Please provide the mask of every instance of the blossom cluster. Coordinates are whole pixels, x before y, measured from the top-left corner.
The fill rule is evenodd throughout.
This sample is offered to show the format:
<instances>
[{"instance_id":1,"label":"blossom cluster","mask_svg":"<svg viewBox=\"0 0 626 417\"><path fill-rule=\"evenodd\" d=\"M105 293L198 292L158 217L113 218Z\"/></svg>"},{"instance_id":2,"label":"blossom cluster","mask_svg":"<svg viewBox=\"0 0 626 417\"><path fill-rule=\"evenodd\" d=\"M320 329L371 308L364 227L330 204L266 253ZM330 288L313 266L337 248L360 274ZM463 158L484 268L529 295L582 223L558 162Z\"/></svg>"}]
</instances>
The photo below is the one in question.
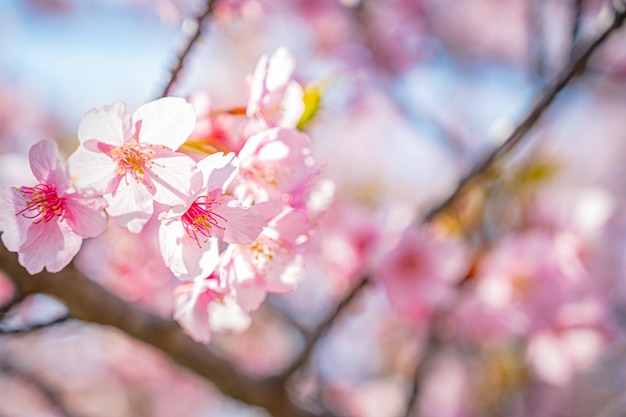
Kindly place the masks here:
<instances>
[{"instance_id":1,"label":"blossom cluster","mask_svg":"<svg viewBox=\"0 0 626 417\"><path fill-rule=\"evenodd\" d=\"M159 220L159 246L164 263L182 283L176 291L175 317L189 334L198 341L209 342L211 330L245 328L249 322L249 312L258 308L268 293L285 293L293 290L303 275L303 256L310 233L311 217L310 205L311 193L320 177L317 165L311 154L310 137L296 128L304 110L303 89L293 78L294 58L286 49L280 48L271 57L263 56L249 82L250 97L245 112L239 112L237 129L222 129L223 136L207 135L201 122L220 125L219 118L182 98L166 97L144 104L130 115L121 101L85 113L78 128L79 145L64 164L54 141L42 140L30 149L30 166L39 184L4 190L0 203L2 239L7 249L19 253L19 262L33 275L45 268L50 272L59 272L75 257L84 239L98 236L106 230L108 219L134 233L140 233L151 218ZM197 152L200 142L204 152Z\"/></svg>"}]
</instances>

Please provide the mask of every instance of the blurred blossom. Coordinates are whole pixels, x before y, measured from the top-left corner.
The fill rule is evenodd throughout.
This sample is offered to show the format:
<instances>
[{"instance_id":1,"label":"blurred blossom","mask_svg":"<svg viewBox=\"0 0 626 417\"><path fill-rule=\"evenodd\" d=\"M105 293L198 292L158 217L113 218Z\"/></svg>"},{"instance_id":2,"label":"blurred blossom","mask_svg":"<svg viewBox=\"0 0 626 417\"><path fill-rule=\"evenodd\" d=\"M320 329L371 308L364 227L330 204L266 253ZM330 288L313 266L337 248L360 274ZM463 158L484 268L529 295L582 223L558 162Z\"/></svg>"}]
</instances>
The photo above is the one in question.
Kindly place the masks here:
<instances>
[{"instance_id":1,"label":"blurred blossom","mask_svg":"<svg viewBox=\"0 0 626 417\"><path fill-rule=\"evenodd\" d=\"M86 242L77 259L77 265L82 272L122 298L149 308L164 316L171 316L174 304L172 292L178 282L163 262L159 251L157 235L158 223L156 219L147 223L141 234L135 234L110 222L106 232L103 236Z\"/></svg>"},{"instance_id":2,"label":"blurred blossom","mask_svg":"<svg viewBox=\"0 0 626 417\"><path fill-rule=\"evenodd\" d=\"M402 314L412 318L419 322L428 319L436 311L453 303L457 294L455 287L464 277L468 269L468 251L459 241L432 236L428 230L420 230L414 227L410 227L404 233L397 246L388 253L380 255L381 259L375 266L376 277L382 282L391 305Z\"/></svg>"}]
</instances>

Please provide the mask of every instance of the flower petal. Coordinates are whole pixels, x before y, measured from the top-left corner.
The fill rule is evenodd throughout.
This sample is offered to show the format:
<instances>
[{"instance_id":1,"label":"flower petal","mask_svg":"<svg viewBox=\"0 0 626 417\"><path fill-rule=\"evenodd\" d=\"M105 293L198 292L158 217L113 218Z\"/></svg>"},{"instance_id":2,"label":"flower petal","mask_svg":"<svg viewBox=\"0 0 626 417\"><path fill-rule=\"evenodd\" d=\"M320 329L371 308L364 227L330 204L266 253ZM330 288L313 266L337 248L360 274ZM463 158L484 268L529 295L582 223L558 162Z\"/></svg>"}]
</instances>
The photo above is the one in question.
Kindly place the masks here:
<instances>
[{"instance_id":1,"label":"flower petal","mask_svg":"<svg viewBox=\"0 0 626 417\"><path fill-rule=\"evenodd\" d=\"M116 223L122 227L127 227L132 233L139 233L152 215L154 209L152 197L145 187L131 177L121 181L114 194L107 194L104 196L108 205L107 212Z\"/></svg>"},{"instance_id":2,"label":"flower petal","mask_svg":"<svg viewBox=\"0 0 626 417\"><path fill-rule=\"evenodd\" d=\"M73 258L79 250L82 243L82 239L71 231L66 224L53 221L34 224L29 228L25 242L20 246L19 250L18 261L31 274L39 273L45 266L48 271L53 273L58 272L64 268Z\"/></svg>"},{"instance_id":3,"label":"flower petal","mask_svg":"<svg viewBox=\"0 0 626 417\"><path fill-rule=\"evenodd\" d=\"M155 187L154 200L167 205L175 205L185 203L191 193L190 186L191 177L196 168L195 161L186 155L166 149L160 149L155 152L152 160L151 171L153 175L152 180Z\"/></svg>"},{"instance_id":4,"label":"flower petal","mask_svg":"<svg viewBox=\"0 0 626 417\"><path fill-rule=\"evenodd\" d=\"M217 265L219 257L218 243L216 239L212 238L200 245L193 239L187 236L187 234L180 219L163 219L159 231L159 240L161 252L165 265L170 269L175 276L182 280L193 280L199 278L204 278L208 276L213 272Z\"/></svg>"},{"instance_id":5,"label":"flower petal","mask_svg":"<svg viewBox=\"0 0 626 417\"><path fill-rule=\"evenodd\" d=\"M99 141L118 146L124 144L126 135L130 127L130 117L125 114L125 104L119 101L115 101L111 106L104 106L101 110L93 109L86 113L81 120L78 130L78 138L81 143L91 139L95 139Z\"/></svg>"},{"instance_id":6,"label":"flower petal","mask_svg":"<svg viewBox=\"0 0 626 417\"><path fill-rule=\"evenodd\" d=\"M106 230L107 224L107 219L104 210L106 203L102 198L85 199L75 194L66 195L66 212L64 217L74 233L84 238L89 238L98 236Z\"/></svg>"},{"instance_id":7,"label":"flower petal","mask_svg":"<svg viewBox=\"0 0 626 417\"><path fill-rule=\"evenodd\" d=\"M170 97L166 97L148 103L137 109L133 115L132 119L136 126L140 122L139 142L148 144L163 145L168 147L173 150L178 149L187 139L194 129L196 121L196 115L193 106L181 98Z\"/></svg>"},{"instance_id":8,"label":"flower petal","mask_svg":"<svg viewBox=\"0 0 626 417\"><path fill-rule=\"evenodd\" d=\"M60 189L65 187L67 182L68 178L59 158L57 143L49 139L45 139L38 142L31 147L29 151L29 160L31 169L37 180L53 185Z\"/></svg>"},{"instance_id":9,"label":"flower petal","mask_svg":"<svg viewBox=\"0 0 626 417\"><path fill-rule=\"evenodd\" d=\"M32 224L32 220L21 215L15 215L26 207L26 202L24 197L17 188L12 187L5 190L0 196L0 231L2 231L2 240L7 249L11 251L16 252L26 239L28 229Z\"/></svg>"},{"instance_id":10,"label":"flower petal","mask_svg":"<svg viewBox=\"0 0 626 417\"><path fill-rule=\"evenodd\" d=\"M76 187L82 190L90 190L102 194L113 191L108 188L111 182L116 176L115 172L116 166L114 160L104 153L92 151L81 145L72 153L68 159L68 166L70 174L75 183Z\"/></svg>"},{"instance_id":11,"label":"flower petal","mask_svg":"<svg viewBox=\"0 0 626 417\"><path fill-rule=\"evenodd\" d=\"M238 160L232 152L224 156L223 153L219 152L208 156L197 163L198 168L203 174L206 190L211 191L217 189L225 190L226 188L238 172Z\"/></svg>"},{"instance_id":12,"label":"flower petal","mask_svg":"<svg viewBox=\"0 0 626 417\"><path fill-rule=\"evenodd\" d=\"M256 239L267 224L260 212L253 207L245 208L232 196L222 196L216 200L221 204L215 206L213 212L227 220L224 222L219 222L223 230L216 228L216 232L226 243L247 243Z\"/></svg>"}]
</instances>

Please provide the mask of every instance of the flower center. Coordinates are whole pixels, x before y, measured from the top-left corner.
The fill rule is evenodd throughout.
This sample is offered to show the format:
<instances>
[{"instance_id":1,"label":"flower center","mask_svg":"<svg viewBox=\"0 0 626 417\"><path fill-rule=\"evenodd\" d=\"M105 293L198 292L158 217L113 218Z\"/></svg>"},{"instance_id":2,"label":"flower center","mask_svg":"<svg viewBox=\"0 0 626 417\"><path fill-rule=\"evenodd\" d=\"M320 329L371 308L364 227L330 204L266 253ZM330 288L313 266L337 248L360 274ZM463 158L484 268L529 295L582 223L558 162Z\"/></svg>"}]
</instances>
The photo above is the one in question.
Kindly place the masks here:
<instances>
[{"instance_id":1,"label":"flower center","mask_svg":"<svg viewBox=\"0 0 626 417\"><path fill-rule=\"evenodd\" d=\"M201 245L200 239L204 239L202 243L206 243L209 238L213 237L213 227L223 231L227 228L222 224L228 221L227 219L213 211L213 207L222 203L212 199L208 196L200 196L194 201L186 212L182 215L182 222L186 232L189 237L195 240Z\"/></svg>"},{"instance_id":2,"label":"flower center","mask_svg":"<svg viewBox=\"0 0 626 417\"><path fill-rule=\"evenodd\" d=\"M64 215L66 206L64 198L58 197L56 188L44 183L41 183L34 187L28 187L24 186L19 188L19 191L26 200L26 207L15 214L34 220L32 224L37 224L50 221L58 216L61 217Z\"/></svg>"},{"instance_id":3,"label":"flower center","mask_svg":"<svg viewBox=\"0 0 626 417\"><path fill-rule=\"evenodd\" d=\"M138 181L143 179L147 169L150 169L153 163L151 158L155 151L148 145L143 146L132 142L118 147L111 152L111 156L116 160L117 164L116 174L119 176L124 176L129 173Z\"/></svg>"}]
</instances>

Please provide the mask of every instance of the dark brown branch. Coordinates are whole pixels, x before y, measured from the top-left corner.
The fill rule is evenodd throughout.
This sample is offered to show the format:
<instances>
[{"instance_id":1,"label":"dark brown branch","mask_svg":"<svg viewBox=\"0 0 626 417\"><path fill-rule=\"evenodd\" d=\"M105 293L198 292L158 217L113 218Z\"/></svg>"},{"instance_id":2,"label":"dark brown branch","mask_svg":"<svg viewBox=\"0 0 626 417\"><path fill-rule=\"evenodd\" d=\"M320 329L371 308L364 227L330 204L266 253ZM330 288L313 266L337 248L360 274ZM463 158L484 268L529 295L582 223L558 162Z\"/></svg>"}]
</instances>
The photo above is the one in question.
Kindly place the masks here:
<instances>
[{"instance_id":1,"label":"dark brown branch","mask_svg":"<svg viewBox=\"0 0 626 417\"><path fill-rule=\"evenodd\" d=\"M213 13L216 0L207 0L205 9L197 14L194 20L194 25L195 25L193 33L189 34L185 44L181 50L177 53L176 62L170 72L170 77L160 96L161 98L169 95L183 68L187 57L195 44L201 39L204 24L206 19Z\"/></svg>"},{"instance_id":2,"label":"dark brown branch","mask_svg":"<svg viewBox=\"0 0 626 417\"><path fill-rule=\"evenodd\" d=\"M67 417L79 417L69 410L63 401L60 394L48 384L43 381L36 375L16 367L7 361L2 361L0 364L0 371L20 379L37 390L49 405L62 416Z\"/></svg>"},{"instance_id":3,"label":"dark brown branch","mask_svg":"<svg viewBox=\"0 0 626 417\"><path fill-rule=\"evenodd\" d=\"M47 322L37 323L31 324L26 326L15 328L4 329L0 326L0 335L14 335L31 333L40 330L54 326L66 322L71 318L68 316L62 316L51 320Z\"/></svg>"},{"instance_id":4,"label":"dark brown branch","mask_svg":"<svg viewBox=\"0 0 626 417\"><path fill-rule=\"evenodd\" d=\"M306 336L306 342L304 347L301 352L283 372L277 379L283 382L290 377L298 369L307 362L312 353L315 346L319 340L325 333L329 331L335 321L358 294L366 287L369 282L369 278L365 275L353 286L326 316L311 333Z\"/></svg>"},{"instance_id":5,"label":"dark brown branch","mask_svg":"<svg viewBox=\"0 0 626 417\"><path fill-rule=\"evenodd\" d=\"M283 383L274 380L270 381L251 377L240 372L235 367L203 345L196 343L173 321L164 319L139 307L125 301L110 293L94 282L86 278L70 264L61 272L54 274L44 272L31 276L18 264L16 255L8 251L0 244L0 267L14 283L20 292L31 293L44 293L59 299L66 305L72 318L103 325L115 327L129 335L160 350L180 365L207 379L226 395L249 404L262 407L275 417L317 417L317 415L296 405L289 397Z\"/></svg>"},{"instance_id":6,"label":"dark brown branch","mask_svg":"<svg viewBox=\"0 0 626 417\"><path fill-rule=\"evenodd\" d=\"M624 0L618 1L613 13L613 19L609 22L599 22L597 33L587 38L582 39L575 43L569 62L550 85L539 96L527 114L503 143L487 154L463 177L449 196L425 214L424 221L428 222L454 202L463 191L475 180L487 171L497 160L515 147L530 130L553 101L559 92L563 90L575 76L584 72L587 62L592 54L607 38L613 32L623 24L626 14Z\"/></svg>"}]
</instances>

